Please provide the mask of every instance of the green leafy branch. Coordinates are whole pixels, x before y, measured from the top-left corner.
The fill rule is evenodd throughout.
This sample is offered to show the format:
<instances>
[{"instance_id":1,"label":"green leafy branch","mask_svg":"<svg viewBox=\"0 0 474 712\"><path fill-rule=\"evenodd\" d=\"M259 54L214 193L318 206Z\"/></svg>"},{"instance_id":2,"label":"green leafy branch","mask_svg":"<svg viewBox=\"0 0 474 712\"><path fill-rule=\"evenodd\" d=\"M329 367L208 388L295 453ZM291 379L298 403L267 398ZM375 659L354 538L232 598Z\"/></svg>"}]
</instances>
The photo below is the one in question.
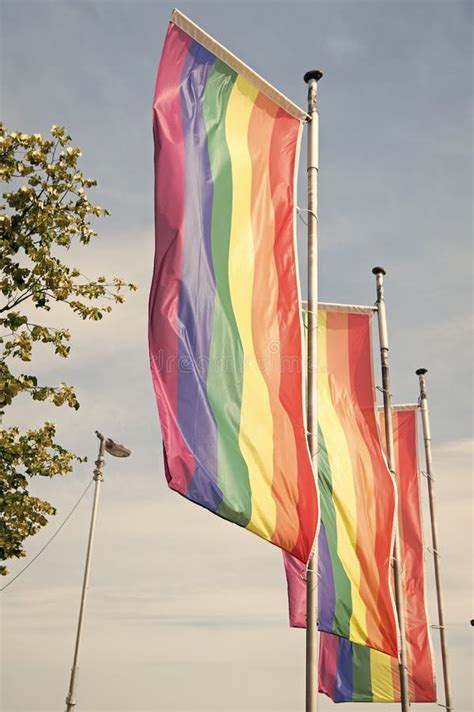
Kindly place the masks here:
<instances>
[{"instance_id":1,"label":"green leafy branch","mask_svg":"<svg viewBox=\"0 0 474 712\"><path fill-rule=\"evenodd\" d=\"M18 394L28 394L34 401L48 401L59 407L65 405L78 410L79 404L73 387L67 384L51 385L39 384L35 375L14 372L12 361L32 362L34 344L48 344L62 359L70 356L70 328L48 326L31 317L31 309L50 311L58 303L64 304L83 320L99 321L112 310L112 304L123 304L126 292L136 291L136 286L118 276L89 278L76 267L67 263L63 257L75 242L87 246L96 235L92 222L108 215L108 211L90 201L88 190L97 185L95 180L85 177L78 167L81 150L71 144L71 138L62 126L52 126L50 137L7 130L0 122L0 177L10 188L2 194L0 206L0 295L4 298L0 305L0 419ZM54 442L55 426L46 422L42 428L21 434L17 428L0 429L0 476L2 515L0 523L3 559L24 555L22 540L38 531L55 511L51 505L28 495L28 481L31 476L63 474L71 471L73 461L81 459ZM4 566L0 573L7 573Z\"/></svg>"},{"instance_id":2,"label":"green leafy branch","mask_svg":"<svg viewBox=\"0 0 474 712\"><path fill-rule=\"evenodd\" d=\"M48 521L47 517L55 514L56 510L50 503L30 495L28 490L29 484L28 478L35 476L51 477L72 472L74 460L85 461L54 442L55 428L54 423L46 422L41 428L21 434L18 428L14 427L0 430L0 459L2 463L2 469L0 473L0 510L2 514L0 521L0 557L2 561L25 556L22 542L28 537L37 533ZM8 572L5 566L0 565L0 575L4 575Z\"/></svg>"}]
</instances>

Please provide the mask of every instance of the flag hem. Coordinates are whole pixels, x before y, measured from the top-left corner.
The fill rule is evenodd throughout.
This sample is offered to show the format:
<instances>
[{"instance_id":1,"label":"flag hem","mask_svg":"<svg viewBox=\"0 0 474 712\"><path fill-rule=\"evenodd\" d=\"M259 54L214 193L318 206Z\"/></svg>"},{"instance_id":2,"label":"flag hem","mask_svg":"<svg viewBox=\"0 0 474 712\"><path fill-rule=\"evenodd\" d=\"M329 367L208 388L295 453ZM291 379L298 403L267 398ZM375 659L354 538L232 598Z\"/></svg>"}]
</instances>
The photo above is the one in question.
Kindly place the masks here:
<instances>
[{"instance_id":1,"label":"flag hem","mask_svg":"<svg viewBox=\"0 0 474 712\"><path fill-rule=\"evenodd\" d=\"M377 311L377 306L354 305L334 303L318 302L318 310L332 312L342 311L347 313L372 314ZM302 302L303 309L307 310L307 301Z\"/></svg>"},{"instance_id":2,"label":"flag hem","mask_svg":"<svg viewBox=\"0 0 474 712\"><path fill-rule=\"evenodd\" d=\"M253 83L257 88L260 91L289 114L302 122L308 121L310 117L307 112L303 110L278 90L269 83L242 61L177 9L175 8L172 12L170 21L181 29L211 52L219 59L232 69Z\"/></svg>"}]
</instances>

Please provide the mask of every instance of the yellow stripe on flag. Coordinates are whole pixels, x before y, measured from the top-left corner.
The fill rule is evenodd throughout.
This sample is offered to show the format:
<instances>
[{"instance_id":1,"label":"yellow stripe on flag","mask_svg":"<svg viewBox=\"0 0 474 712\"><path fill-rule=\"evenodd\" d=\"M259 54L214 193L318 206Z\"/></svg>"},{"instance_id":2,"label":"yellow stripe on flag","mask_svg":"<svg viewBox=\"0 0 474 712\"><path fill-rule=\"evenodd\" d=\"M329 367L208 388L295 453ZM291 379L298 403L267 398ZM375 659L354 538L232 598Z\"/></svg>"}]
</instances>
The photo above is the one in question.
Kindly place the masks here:
<instances>
[{"instance_id":1,"label":"yellow stripe on flag","mask_svg":"<svg viewBox=\"0 0 474 712\"><path fill-rule=\"evenodd\" d=\"M234 84L229 101L226 117L226 138L231 160L233 192L232 214L229 259L229 281L232 304L243 348L243 378L239 444L243 457L248 465L252 504L252 513L248 529L271 540L276 526L276 505L272 495L273 473L273 421L268 390L255 355L252 333L252 290L248 287L254 283L254 243L252 230L251 209L252 167L249 151L242 148L242 137L247 135L250 117L258 91L247 81L239 76Z\"/></svg>"},{"instance_id":2,"label":"yellow stripe on flag","mask_svg":"<svg viewBox=\"0 0 474 712\"><path fill-rule=\"evenodd\" d=\"M389 656L378 651L370 649L370 669L373 700L374 703L381 702L395 702L393 683L392 665L393 659Z\"/></svg>"},{"instance_id":3,"label":"yellow stripe on flag","mask_svg":"<svg viewBox=\"0 0 474 712\"><path fill-rule=\"evenodd\" d=\"M337 546L338 556L351 583L352 613L350 623L350 640L360 644L365 644L367 639L366 614L366 607L360 595L360 565L356 551L357 531L357 510L350 452L344 430L333 404L333 396L328 371L327 348L327 332L326 328L327 312L319 311L318 316L318 392L319 396L318 411L319 425L324 435L332 479L334 505L336 514ZM341 493L344 498L341 502Z\"/></svg>"}]
</instances>

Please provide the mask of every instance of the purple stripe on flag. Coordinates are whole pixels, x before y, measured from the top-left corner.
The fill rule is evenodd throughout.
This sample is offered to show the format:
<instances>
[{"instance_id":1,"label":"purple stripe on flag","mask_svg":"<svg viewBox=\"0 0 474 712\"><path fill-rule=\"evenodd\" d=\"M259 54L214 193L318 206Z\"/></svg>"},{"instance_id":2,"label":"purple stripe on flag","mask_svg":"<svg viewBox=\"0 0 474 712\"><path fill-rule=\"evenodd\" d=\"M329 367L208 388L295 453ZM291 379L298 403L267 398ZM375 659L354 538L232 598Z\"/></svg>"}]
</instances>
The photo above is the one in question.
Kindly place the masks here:
<instances>
[{"instance_id":1,"label":"purple stripe on flag","mask_svg":"<svg viewBox=\"0 0 474 712\"><path fill-rule=\"evenodd\" d=\"M181 109L184 139L185 175L185 203L184 236L181 279L178 310L179 345L178 352L178 421L181 432L195 459L195 469L185 496L216 512L223 494L217 484L217 428L206 390L213 322L215 295L215 278L211 254L211 229L213 186L208 151L208 144L202 108L203 95L209 73L215 60L214 56L194 41L190 47L181 78Z\"/></svg>"},{"instance_id":2,"label":"purple stripe on flag","mask_svg":"<svg viewBox=\"0 0 474 712\"><path fill-rule=\"evenodd\" d=\"M335 608L335 590L333 573L330 554L324 524L321 522L318 541L319 549L319 584L318 588L319 596L318 609L319 625L319 629L326 632L331 633L333 624Z\"/></svg>"},{"instance_id":3,"label":"purple stripe on flag","mask_svg":"<svg viewBox=\"0 0 474 712\"><path fill-rule=\"evenodd\" d=\"M306 628L306 566L300 560L283 550L283 557L288 589L289 619L291 627Z\"/></svg>"},{"instance_id":4,"label":"purple stripe on flag","mask_svg":"<svg viewBox=\"0 0 474 712\"><path fill-rule=\"evenodd\" d=\"M352 701L353 687L352 654L352 643L348 640L344 638L339 638L339 646L337 666L337 671L336 688L334 698L334 702L348 702Z\"/></svg>"}]
</instances>

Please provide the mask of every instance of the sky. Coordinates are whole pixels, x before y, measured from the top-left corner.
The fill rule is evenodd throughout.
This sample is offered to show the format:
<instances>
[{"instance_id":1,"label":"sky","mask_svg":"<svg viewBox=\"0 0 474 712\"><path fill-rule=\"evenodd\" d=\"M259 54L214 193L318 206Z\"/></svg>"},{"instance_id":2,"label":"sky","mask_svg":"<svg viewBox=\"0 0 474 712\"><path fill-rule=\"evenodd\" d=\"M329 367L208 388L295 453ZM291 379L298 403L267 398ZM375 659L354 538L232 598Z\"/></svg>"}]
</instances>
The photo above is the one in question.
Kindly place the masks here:
<instances>
[{"instance_id":1,"label":"sky","mask_svg":"<svg viewBox=\"0 0 474 712\"><path fill-rule=\"evenodd\" d=\"M160 432L148 364L146 324L154 245L151 107L156 71L172 3L140 0L2 1L1 6L1 117L11 130L46 133L52 124L63 124L83 151L83 172L99 181L93 199L110 210L94 245L72 250L66 258L88 274L121 274L141 289L103 323L84 324L58 309L51 324L70 326L73 334L71 359L56 360L45 346L38 346L32 364L45 383L73 382L82 405L78 412L17 399L7 423L32 428L51 418L57 422L59 442L90 458L66 478L33 483L32 491L54 503L59 512L49 527L27 543L27 558L10 565L13 576L39 551L76 502L89 481L97 449L96 428L132 449L129 460L108 459L102 488L78 684L78 711L90 712L296 712L304 707L304 633L288 628L285 582L278 549L169 492L163 473ZM472 401L472 5L468 2L428 0L275 1L229 2L183 2L179 8L304 109L306 101L305 70L319 67L325 74L320 83L319 283L321 301L367 304L375 302L374 265L385 266L392 388L395 402L415 402L419 391L414 369L427 367L439 532L453 694L456 712L468 712L474 707L471 690L472 644ZM63 707L71 666L91 502L91 490L64 529L33 566L1 594L1 707L4 712L52 712ZM428 600L432 622L436 621L431 559L427 552ZM305 226L298 224L301 281L305 290ZM299 205L305 207L304 144L299 177ZM320 696L320 711L331 710L334 704ZM439 662L437 630L432 637Z\"/></svg>"}]
</instances>

